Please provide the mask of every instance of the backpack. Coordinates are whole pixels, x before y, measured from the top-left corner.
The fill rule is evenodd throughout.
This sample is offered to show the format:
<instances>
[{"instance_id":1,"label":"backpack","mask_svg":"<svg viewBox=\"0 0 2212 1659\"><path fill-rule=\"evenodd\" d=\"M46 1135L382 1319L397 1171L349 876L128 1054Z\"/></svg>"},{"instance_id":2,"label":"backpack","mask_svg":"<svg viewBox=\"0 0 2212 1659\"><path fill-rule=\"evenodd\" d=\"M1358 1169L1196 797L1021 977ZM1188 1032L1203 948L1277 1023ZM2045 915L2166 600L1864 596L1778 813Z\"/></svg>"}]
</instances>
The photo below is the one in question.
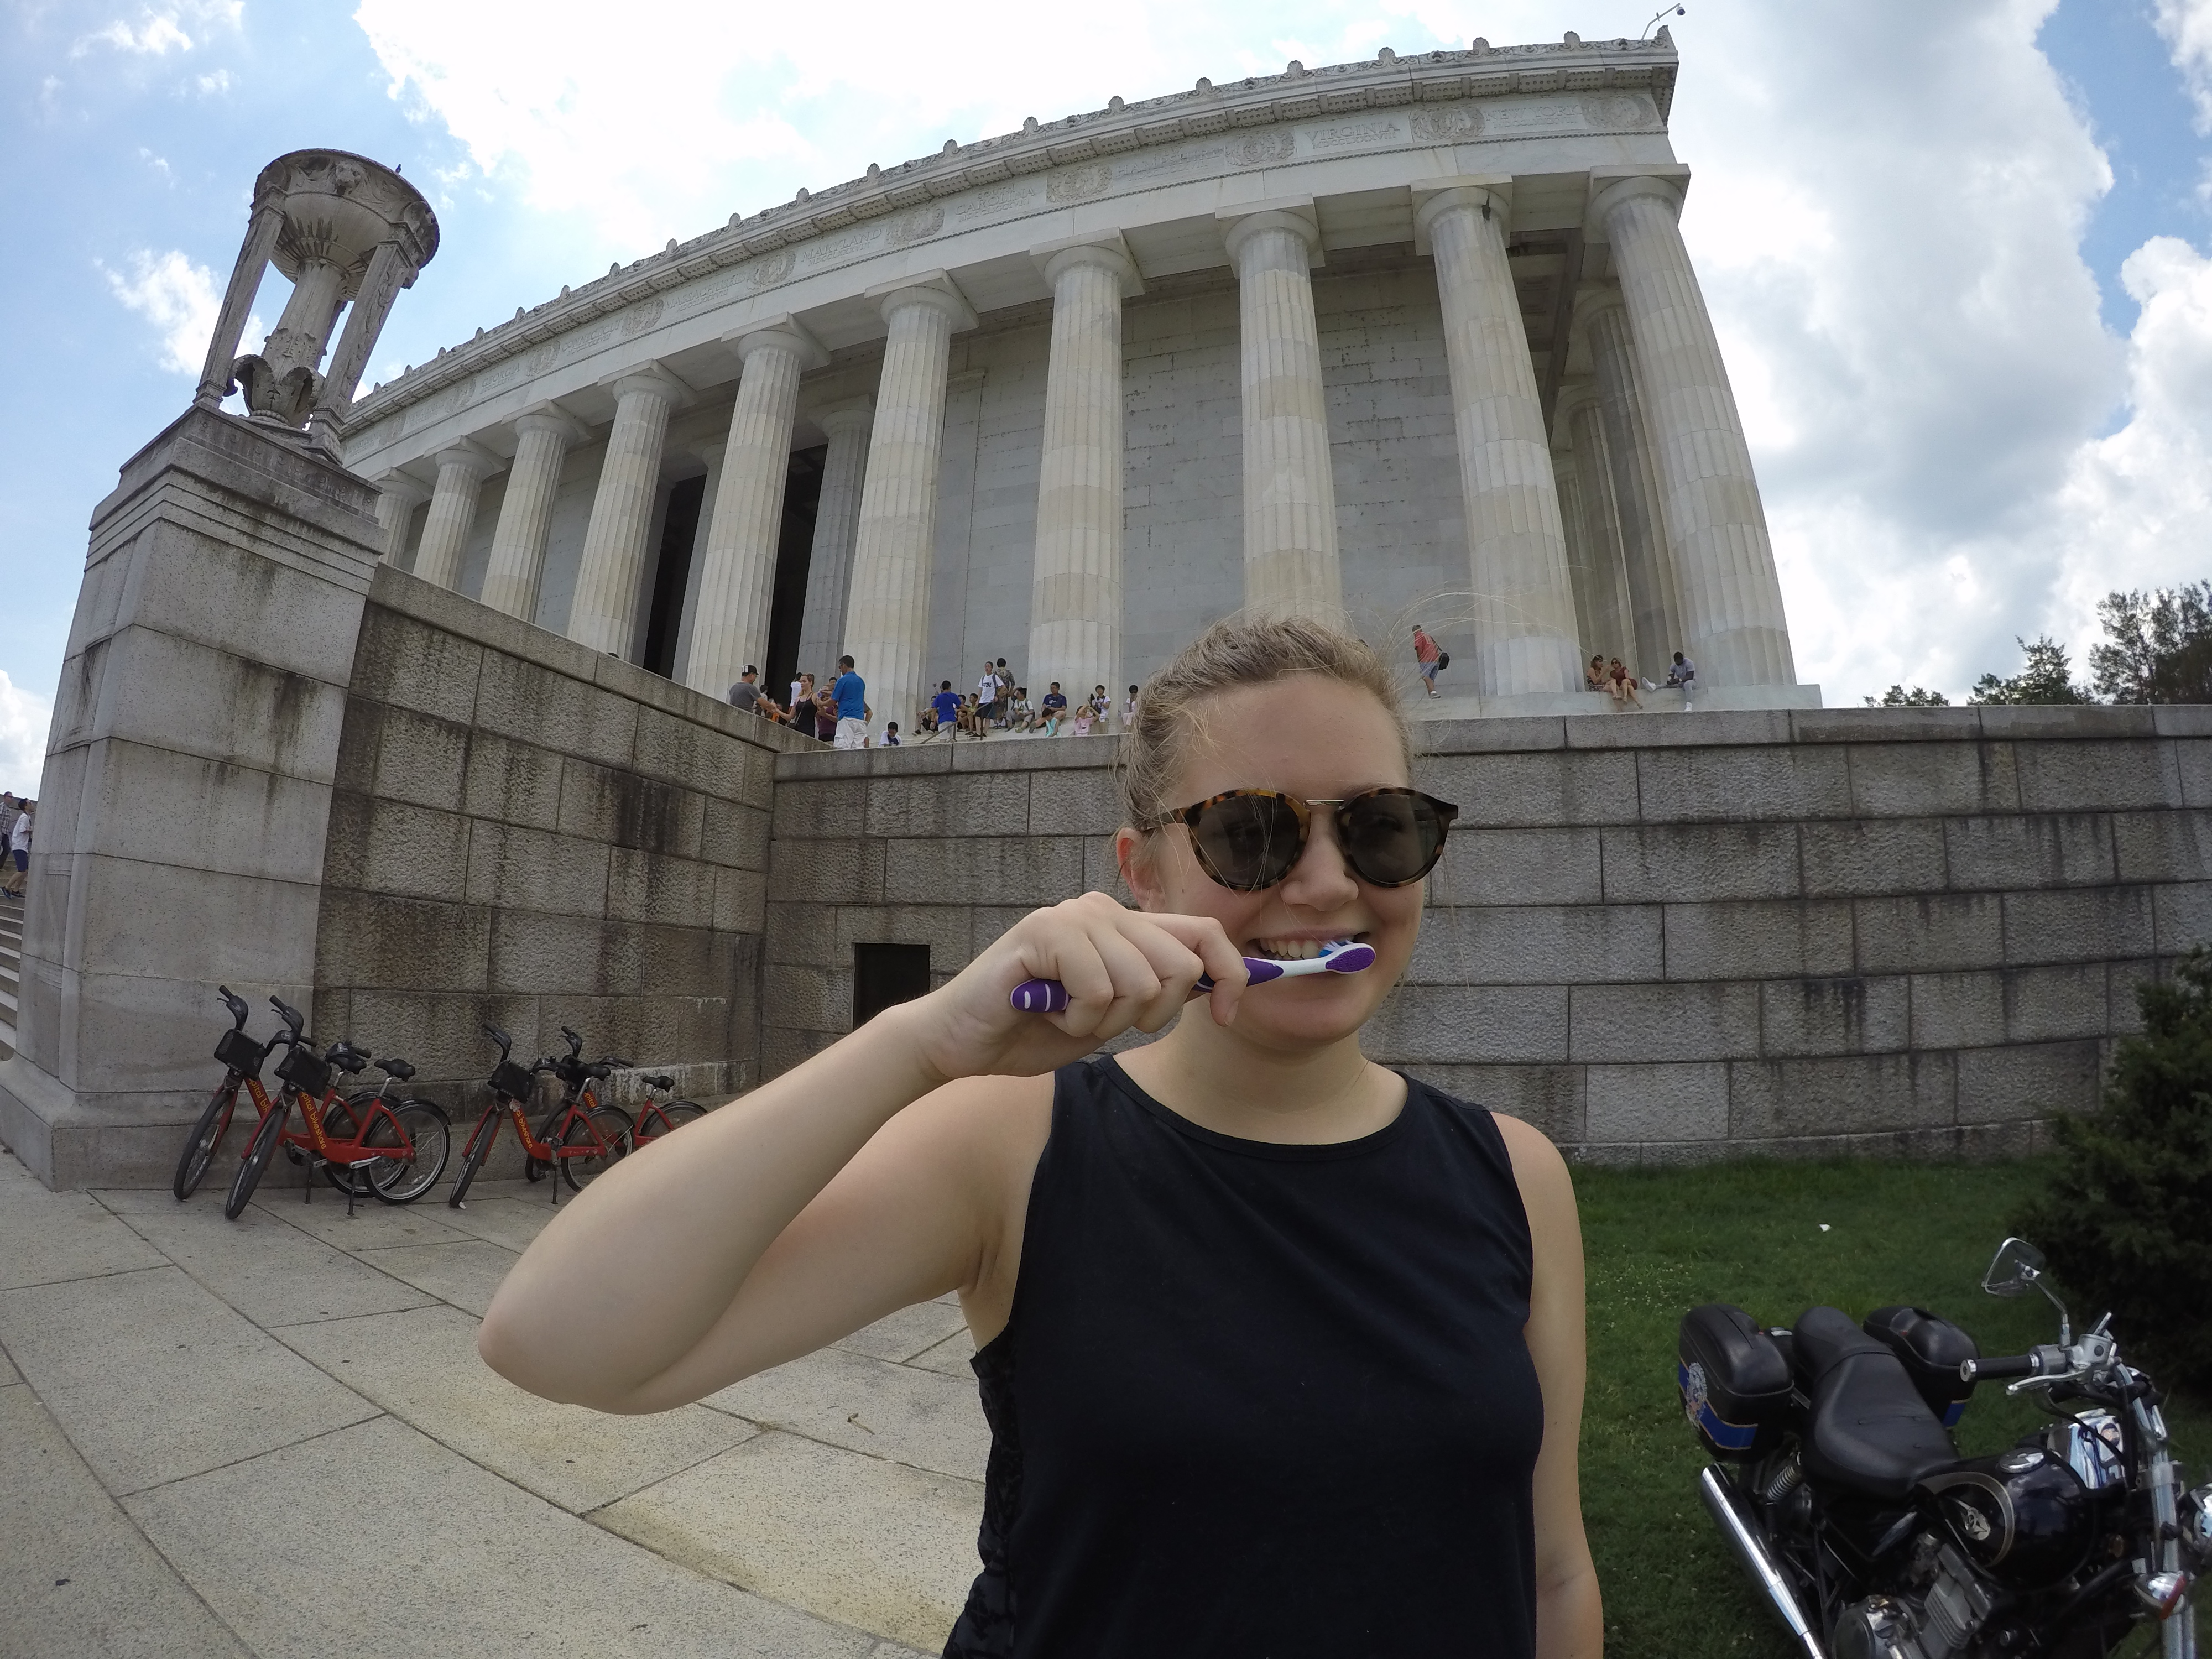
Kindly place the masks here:
<instances>
[{"instance_id":1,"label":"backpack","mask_svg":"<svg viewBox=\"0 0 2212 1659\"><path fill-rule=\"evenodd\" d=\"M1451 659L1449 652L1440 651L1437 661L1437 666L1439 672L1449 668Z\"/></svg>"}]
</instances>

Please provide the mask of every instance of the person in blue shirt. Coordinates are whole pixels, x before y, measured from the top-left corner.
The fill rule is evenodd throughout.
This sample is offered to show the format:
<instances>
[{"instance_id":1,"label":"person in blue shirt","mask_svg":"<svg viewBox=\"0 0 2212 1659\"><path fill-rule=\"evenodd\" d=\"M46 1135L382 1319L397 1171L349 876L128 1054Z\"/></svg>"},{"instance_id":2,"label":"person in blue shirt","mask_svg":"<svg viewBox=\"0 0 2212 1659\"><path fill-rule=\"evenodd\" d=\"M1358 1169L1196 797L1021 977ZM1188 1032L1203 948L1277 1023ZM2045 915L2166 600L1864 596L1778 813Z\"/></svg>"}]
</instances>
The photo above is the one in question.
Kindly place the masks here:
<instances>
[{"instance_id":1,"label":"person in blue shirt","mask_svg":"<svg viewBox=\"0 0 2212 1659\"><path fill-rule=\"evenodd\" d=\"M1048 736L1056 735L1060 720L1065 717L1068 702L1058 681L1053 681L1041 703L1039 720Z\"/></svg>"},{"instance_id":2,"label":"person in blue shirt","mask_svg":"<svg viewBox=\"0 0 2212 1659\"><path fill-rule=\"evenodd\" d=\"M839 658L840 674L833 688L838 716L833 744L838 749L857 749L867 746L867 708L865 682L855 671L854 659L848 655Z\"/></svg>"},{"instance_id":3,"label":"person in blue shirt","mask_svg":"<svg viewBox=\"0 0 2212 1659\"><path fill-rule=\"evenodd\" d=\"M961 696L953 691L948 679L941 682L940 690L932 699L938 734L956 733L961 706Z\"/></svg>"}]
</instances>

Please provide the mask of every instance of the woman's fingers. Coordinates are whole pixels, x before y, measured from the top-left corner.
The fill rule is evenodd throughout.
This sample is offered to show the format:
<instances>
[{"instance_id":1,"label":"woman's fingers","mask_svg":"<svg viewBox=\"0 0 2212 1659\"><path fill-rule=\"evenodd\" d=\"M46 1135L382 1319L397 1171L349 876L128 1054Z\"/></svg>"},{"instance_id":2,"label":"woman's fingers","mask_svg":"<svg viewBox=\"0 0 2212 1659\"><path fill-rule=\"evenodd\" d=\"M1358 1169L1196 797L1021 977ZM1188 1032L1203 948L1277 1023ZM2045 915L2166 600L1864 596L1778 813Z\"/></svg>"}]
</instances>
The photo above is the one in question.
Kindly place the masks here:
<instances>
[{"instance_id":1,"label":"woman's fingers","mask_svg":"<svg viewBox=\"0 0 2212 1659\"><path fill-rule=\"evenodd\" d=\"M1209 994L1211 1013L1218 1024L1230 1024L1249 981L1243 958L1217 920L1210 917L1147 914L1142 918L1170 933L1199 957L1205 974L1212 978L1215 987Z\"/></svg>"},{"instance_id":2,"label":"woman's fingers","mask_svg":"<svg viewBox=\"0 0 2212 1659\"><path fill-rule=\"evenodd\" d=\"M1064 1028L1073 1034L1090 1035L1103 1041L1127 1029L1147 1005L1158 996L1162 983L1145 951L1109 921L1103 921L1093 925L1089 940L1106 969L1110 988L1103 1002L1080 1008L1073 997Z\"/></svg>"}]
</instances>

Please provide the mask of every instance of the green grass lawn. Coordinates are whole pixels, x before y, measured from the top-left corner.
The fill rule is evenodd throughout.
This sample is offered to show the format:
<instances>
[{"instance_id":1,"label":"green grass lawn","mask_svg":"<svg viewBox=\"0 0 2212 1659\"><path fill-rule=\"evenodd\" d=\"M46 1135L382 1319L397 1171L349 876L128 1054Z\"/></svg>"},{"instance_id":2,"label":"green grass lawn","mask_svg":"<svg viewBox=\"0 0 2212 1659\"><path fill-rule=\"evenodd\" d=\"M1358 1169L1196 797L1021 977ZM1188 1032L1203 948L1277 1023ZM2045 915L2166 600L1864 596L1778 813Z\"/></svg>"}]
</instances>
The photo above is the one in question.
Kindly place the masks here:
<instances>
[{"instance_id":1,"label":"green grass lawn","mask_svg":"<svg viewBox=\"0 0 2212 1659\"><path fill-rule=\"evenodd\" d=\"M1859 1163L1832 1164L1734 1164L1667 1171L1576 1170L1589 1267L1589 1384L1582 1469L1585 1516L1605 1598L1608 1659L1683 1659L1717 1655L1788 1659L1792 1650L1722 1544L1694 1490L1704 1457L1679 1407L1674 1377L1676 1328L1684 1311L1706 1301L1735 1302L1765 1324L1791 1324L1805 1306L1828 1303L1857 1317L1892 1302L1926 1306L1970 1330L1985 1353L2014 1353L2056 1337L2056 1316L2041 1297L2002 1302L1980 1293L1978 1280L2022 1198L2042 1185L2048 1165ZM2030 1405L1986 1384L1966 1410L1958 1437L1972 1455L2001 1449L2043 1420ZM2202 1482L2212 1449L2212 1414L2201 1401L2172 1401L2166 1415L2190 1486ZM2069 1304L2079 1328L2104 1310Z\"/></svg>"}]
</instances>

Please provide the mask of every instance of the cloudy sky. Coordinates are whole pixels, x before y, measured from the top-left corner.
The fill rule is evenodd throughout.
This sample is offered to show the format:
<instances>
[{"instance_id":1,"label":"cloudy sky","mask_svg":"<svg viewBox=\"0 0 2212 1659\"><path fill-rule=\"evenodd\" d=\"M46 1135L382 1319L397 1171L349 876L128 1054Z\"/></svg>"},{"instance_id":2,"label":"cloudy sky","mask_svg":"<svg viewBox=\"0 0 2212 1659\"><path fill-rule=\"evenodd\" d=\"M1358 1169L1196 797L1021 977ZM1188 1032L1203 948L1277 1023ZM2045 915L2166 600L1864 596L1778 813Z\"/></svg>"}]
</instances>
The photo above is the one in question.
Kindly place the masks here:
<instances>
[{"instance_id":1,"label":"cloudy sky","mask_svg":"<svg viewBox=\"0 0 2212 1659\"><path fill-rule=\"evenodd\" d=\"M1385 0L1366 4L1120 0L1105 12L1006 0L927 7L858 0L831 9L693 0L0 0L0 140L11 252L0 279L10 386L0 419L0 786L33 789L92 510L124 460L187 404L258 168L289 149L333 145L398 163L437 205L444 250L387 327L372 380L663 243L885 164L1072 112L1259 72L1446 46L1638 33L1656 0ZM1696 0L1671 25L1683 56L1673 138L1696 176L1683 222L1724 343L1759 466L1803 677L1843 703L1903 679L1960 694L1984 670L2016 667L2015 635L2049 631L2082 654L2101 593L2212 574L2212 0ZM283 286L272 272L259 315L274 319Z\"/></svg>"}]
</instances>

